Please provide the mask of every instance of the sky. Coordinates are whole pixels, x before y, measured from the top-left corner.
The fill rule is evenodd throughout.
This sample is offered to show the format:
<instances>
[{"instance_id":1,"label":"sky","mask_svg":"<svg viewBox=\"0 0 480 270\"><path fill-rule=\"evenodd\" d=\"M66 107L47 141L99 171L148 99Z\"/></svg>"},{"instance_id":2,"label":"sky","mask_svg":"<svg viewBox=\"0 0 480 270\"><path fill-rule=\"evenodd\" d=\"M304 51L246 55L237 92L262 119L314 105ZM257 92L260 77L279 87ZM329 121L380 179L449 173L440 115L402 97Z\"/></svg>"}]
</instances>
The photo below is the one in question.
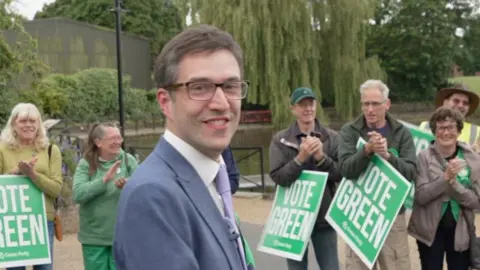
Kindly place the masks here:
<instances>
[{"instance_id":1,"label":"sky","mask_svg":"<svg viewBox=\"0 0 480 270\"><path fill-rule=\"evenodd\" d=\"M41 10L44 4L48 4L49 3L54 2L54 0L16 0L13 5L13 9L22 15L28 18L29 19L33 19L35 13Z\"/></svg>"}]
</instances>

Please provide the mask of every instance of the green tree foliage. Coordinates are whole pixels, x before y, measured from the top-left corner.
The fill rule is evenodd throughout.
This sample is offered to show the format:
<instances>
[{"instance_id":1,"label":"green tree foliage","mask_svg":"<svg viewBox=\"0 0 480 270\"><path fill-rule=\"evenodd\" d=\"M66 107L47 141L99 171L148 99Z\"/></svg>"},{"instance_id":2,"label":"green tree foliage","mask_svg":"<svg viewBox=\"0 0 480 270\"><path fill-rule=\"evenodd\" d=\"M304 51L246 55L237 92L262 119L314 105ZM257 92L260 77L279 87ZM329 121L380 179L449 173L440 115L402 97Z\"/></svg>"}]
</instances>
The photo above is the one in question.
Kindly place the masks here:
<instances>
[{"instance_id":1,"label":"green tree foliage","mask_svg":"<svg viewBox=\"0 0 480 270\"><path fill-rule=\"evenodd\" d=\"M342 119L350 119L356 115L359 109L359 87L362 82L368 79L380 79L384 80L386 76L379 63L376 56L366 58L366 40L368 28L367 19L371 17L375 9L376 0L359 1L339 0L329 0L325 1L313 1L314 15L314 20L319 29L317 32L319 36L317 43L320 47L322 59L320 66L320 73L322 92L328 97L328 101L333 101L336 109Z\"/></svg>"},{"instance_id":2,"label":"green tree foliage","mask_svg":"<svg viewBox=\"0 0 480 270\"><path fill-rule=\"evenodd\" d=\"M103 69L94 68L87 69L71 75L57 74L52 74L46 77L40 84L39 91L34 95L37 100L37 104L41 104L43 110L48 117L55 117L67 119L76 122L94 122L100 120L114 119L118 118L118 102L117 71L113 69ZM142 119L150 113L153 109L152 102L147 98L148 92L145 90L132 88L130 84L131 80L130 76L124 76L123 87L124 91L125 109L126 119L135 120Z\"/></svg>"},{"instance_id":3,"label":"green tree foliage","mask_svg":"<svg viewBox=\"0 0 480 270\"><path fill-rule=\"evenodd\" d=\"M460 65L465 75L475 75L476 72L480 72L480 51L478 47L480 43L480 15L477 15L469 18L469 22L465 29L464 35L461 43L457 51L458 52L456 60L456 64Z\"/></svg>"},{"instance_id":4,"label":"green tree foliage","mask_svg":"<svg viewBox=\"0 0 480 270\"><path fill-rule=\"evenodd\" d=\"M31 84L31 89L35 88L37 83L48 71L48 67L43 64L38 58L35 52L37 47L36 41L25 31L22 25L23 19L21 16L11 11L10 7L12 0L2 0L0 3L0 101L0 123L4 123L8 117L12 108L21 98L19 89L16 89L16 80L28 80ZM5 31L17 31L17 37L14 45L10 46L2 32Z\"/></svg>"},{"instance_id":5,"label":"green tree foliage","mask_svg":"<svg viewBox=\"0 0 480 270\"><path fill-rule=\"evenodd\" d=\"M312 9L308 7L301 1L285 1L274 3L270 1L259 1L251 0L241 1L207 0L200 1L178 0L177 4L184 15L188 14L191 6L191 14L199 14L194 17L193 24L202 23L212 24L231 33L240 44L244 51L245 69L245 77L251 82L248 97L248 102L256 104L269 104L276 124L283 125L291 120L291 114L287 106L292 89L301 86L310 86L321 98L318 75L320 57L318 48L315 43L315 36L311 25ZM321 107L318 113L322 113Z\"/></svg>"},{"instance_id":6,"label":"green tree foliage","mask_svg":"<svg viewBox=\"0 0 480 270\"><path fill-rule=\"evenodd\" d=\"M170 0L122 0L123 8L128 11L122 15L122 31L145 37L151 40L151 52L153 57L157 56L166 42L182 30L182 20L176 7ZM114 0L85 0L81 1L75 0L56 0L56 1L44 6L43 10L36 14L34 18L49 18L60 17L67 18L113 29L115 29L115 15L112 11Z\"/></svg>"},{"instance_id":7,"label":"green tree foliage","mask_svg":"<svg viewBox=\"0 0 480 270\"><path fill-rule=\"evenodd\" d=\"M215 25L231 33L244 49L246 78L252 82L247 101L254 104L268 104L272 112L274 123L280 127L290 122L291 114L288 108L288 99L293 88L301 86L308 86L313 88L321 99L327 95L328 103L334 103L341 116L351 119L358 105L358 87L360 82L370 76L382 77L382 73L376 58L365 59L365 51L366 21L374 9L373 0L365 1L334 0L320 1L260 1L248 0L244 1L206 0L175 0L183 15L193 14L193 24L204 23ZM323 112L321 106L318 110L318 116L322 118Z\"/></svg>"},{"instance_id":8,"label":"green tree foliage","mask_svg":"<svg viewBox=\"0 0 480 270\"><path fill-rule=\"evenodd\" d=\"M464 52L459 51L459 37L455 35L457 28L466 26L466 19L475 7L471 4L479 0L404 0L400 1L392 0L377 0L377 8L373 18L375 24L371 26L368 42L368 55L378 55L388 76L388 84L392 90L391 95L394 100L431 100L437 89L446 84L452 67L455 62L455 58L465 57Z\"/></svg>"}]
</instances>

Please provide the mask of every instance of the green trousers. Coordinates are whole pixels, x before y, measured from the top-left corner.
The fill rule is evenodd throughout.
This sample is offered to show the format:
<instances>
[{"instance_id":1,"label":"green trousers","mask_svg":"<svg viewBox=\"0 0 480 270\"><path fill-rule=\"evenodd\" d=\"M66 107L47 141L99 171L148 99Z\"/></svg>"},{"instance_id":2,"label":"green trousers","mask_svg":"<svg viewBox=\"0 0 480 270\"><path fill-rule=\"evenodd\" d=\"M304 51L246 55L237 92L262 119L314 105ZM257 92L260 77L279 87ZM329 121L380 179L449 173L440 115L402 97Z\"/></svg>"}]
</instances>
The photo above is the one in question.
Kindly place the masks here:
<instances>
[{"instance_id":1,"label":"green trousers","mask_svg":"<svg viewBox=\"0 0 480 270\"><path fill-rule=\"evenodd\" d=\"M116 270L112 251L112 246L104 246L86 245L82 245L83 258L84 262L84 270Z\"/></svg>"}]
</instances>

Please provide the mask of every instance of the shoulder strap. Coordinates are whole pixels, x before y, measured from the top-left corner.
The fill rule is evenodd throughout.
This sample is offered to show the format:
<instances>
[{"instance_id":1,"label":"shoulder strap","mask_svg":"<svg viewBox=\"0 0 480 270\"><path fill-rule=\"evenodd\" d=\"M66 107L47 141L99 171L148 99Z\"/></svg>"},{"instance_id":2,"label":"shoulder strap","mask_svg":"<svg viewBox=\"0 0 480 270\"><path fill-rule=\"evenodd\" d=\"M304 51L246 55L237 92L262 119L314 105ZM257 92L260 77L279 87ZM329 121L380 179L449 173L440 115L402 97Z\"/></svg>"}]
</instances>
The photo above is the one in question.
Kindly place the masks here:
<instances>
[{"instance_id":1,"label":"shoulder strap","mask_svg":"<svg viewBox=\"0 0 480 270\"><path fill-rule=\"evenodd\" d=\"M52 144L49 144L48 151L49 161L50 161L52 149Z\"/></svg>"},{"instance_id":2,"label":"shoulder strap","mask_svg":"<svg viewBox=\"0 0 480 270\"><path fill-rule=\"evenodd\" d=\"M52 149L53 144L49 144L48 149L49 165L50 168L51 155ZM54 199L53 205L55 210L59 209L58 208L58 197Z\"/></svg>"}]
</instances>

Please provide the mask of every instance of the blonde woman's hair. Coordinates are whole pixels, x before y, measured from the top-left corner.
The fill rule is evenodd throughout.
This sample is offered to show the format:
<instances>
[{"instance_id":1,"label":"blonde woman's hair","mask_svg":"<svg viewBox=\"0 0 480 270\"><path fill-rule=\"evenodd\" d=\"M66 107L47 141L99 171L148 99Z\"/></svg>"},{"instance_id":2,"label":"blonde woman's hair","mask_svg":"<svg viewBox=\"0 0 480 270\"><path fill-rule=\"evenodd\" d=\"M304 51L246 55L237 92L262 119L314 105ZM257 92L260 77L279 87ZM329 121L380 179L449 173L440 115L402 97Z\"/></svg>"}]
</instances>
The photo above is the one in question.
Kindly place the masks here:
<instances>
[{"instance_id":1,"label":"blonde woman's hair","mask_svg":"<svg viewBox=\"0 0 480 270\"><path fill-rule=\"evenodd\" d=\"M37 150L41 150L47 148L49 144L49 139L48 139L46 130L43 125L42 117L38 109L34 104L28 103L19 103L13 108L9 118L5 126L1 132L0 137L0 141L6 144L15 149L20 147L20 142L18 141L16 133L13 127L15 122L18 117L23 118L28 118L37 120L38 127L37 134L34 144Z\"/></svg>"}]
</instances>

